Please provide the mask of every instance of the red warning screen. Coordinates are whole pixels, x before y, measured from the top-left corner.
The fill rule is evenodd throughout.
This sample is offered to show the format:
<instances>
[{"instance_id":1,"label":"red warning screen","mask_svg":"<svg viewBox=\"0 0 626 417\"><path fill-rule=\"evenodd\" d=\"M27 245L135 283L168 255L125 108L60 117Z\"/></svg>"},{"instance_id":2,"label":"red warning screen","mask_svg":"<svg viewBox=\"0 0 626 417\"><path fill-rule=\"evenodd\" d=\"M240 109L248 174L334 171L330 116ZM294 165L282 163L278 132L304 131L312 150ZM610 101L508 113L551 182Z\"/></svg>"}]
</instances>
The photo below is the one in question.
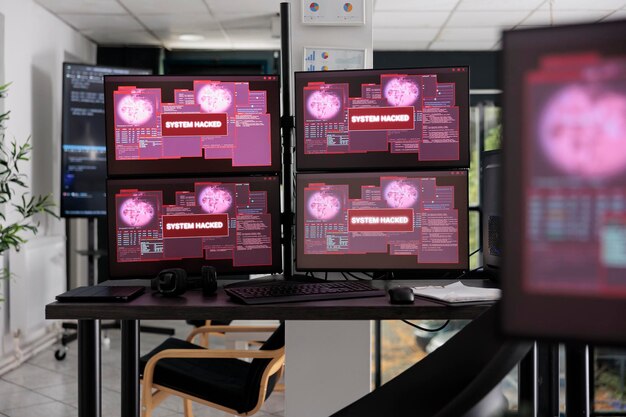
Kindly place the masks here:
<instances>
[{"instance_id":1,"label":"red warning screen","mask_svg":"<svg viewBox=\"0 0 626 417\"><path fill-rule=\"evenodd\" d=\"M165 215L162 217L163 227L163 238L192 237L208 237L229 236L228 223L228 214L209 214L207 215Z\"/></svg>"},{"instance_id":2,"label":"red warning screen","mask_svg":"<svg viewBox=\"0 0 626 417\"><path fill-rule=\"evenodd\" d=\"M264 177L173 179L108 180L108 211L114 214L109 224L110 248L112 254L111 273L117 276L150 275L168 267L184 267L189 271L199 271L202 265L212 265L223 273L280 271L280 222L278 216L280 210L279 181L276 176Z\"/></svg>"},{"instance_id":3,"label":"red warning screen","mask_svg":"<svg viewBox=\"0 0 626 417\"><path fill-rule=\"evenodd\" d=\"M348 209L348 232L413 232L414 228L414 213L413 209L378 209L374 210L368 209Z\"/></svg>"},{"instance_id":4,"label":"red warning screen","mask_svg":"<svg viewBox=\"0 0 626 417\"><path fill-rule=\"evenodd\" d=\"M340 270L465 269L468 265L467 171L422 171L407 173L371 173L297 174L297 267L303 270Z\"/></svg>"},{"instance_id":5,"label":"red warning screen","mask_svg":"<svg viewBox=\"0 0 626 417\"><path fill-rule=\"evenodd\" d=\"M443 67L393 70L350 70L295 73L296 133L297 170L324 170L378 168L382 170L393 169L413 169L421 167L459 168L469 166L469 67Z\"/></svg>"},{"instance_id":6,"label":"red warning screen","mask_svg":"<svg viewBox=\"0 0 626 417\"><path fill-rule=\"evenodd\" d=\"M111 76L105 78L105 108L108 176L126 176L183 174L192 175L199 172L218 173L276 173L280 171L280 105L279 84L276 76Z\"/></svg>"},{"instance_id":7,"label":"red warning screen","mask_svg":"<svg viewBox=\"0 0 626 417\"><path fill-rule=\"evenodd\" d=\"M216 114L163 114L161 118L161 130L163 136L207 136L217 135L222 136L227 135L228 131L227 120L227 114L222 113Z\"/></svg>"},{"instance_id":8,"label":"red warning screen","mask_svg":"<svg viewBox=\"0 0 626 417\"><path fill-rule=\"evenodd\" d=\"M414 107L382 107L380 108L352 108L348 109L348 128L352 131L393 130L411 130L415 128L414 115Z\"/></svg>"}]
</instances>

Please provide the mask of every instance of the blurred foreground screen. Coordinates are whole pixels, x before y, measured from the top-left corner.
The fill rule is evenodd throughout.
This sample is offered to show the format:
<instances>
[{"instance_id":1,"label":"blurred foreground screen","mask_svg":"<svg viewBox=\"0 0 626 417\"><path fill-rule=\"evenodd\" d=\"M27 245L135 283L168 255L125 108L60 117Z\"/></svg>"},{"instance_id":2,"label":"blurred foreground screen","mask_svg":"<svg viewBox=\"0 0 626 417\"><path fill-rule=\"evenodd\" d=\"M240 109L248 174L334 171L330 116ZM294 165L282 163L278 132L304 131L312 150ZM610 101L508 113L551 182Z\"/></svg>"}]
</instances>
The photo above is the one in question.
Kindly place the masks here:
<instances>
[{"instance_id":1,"label":"blurred foreground screen","mask_svg":"<svg viewBox=\"0 0 626 417\"><path fill-rule=\"evenodd\" d=\"M505 32L504 41L504 166L503 190L504 194L505 238L503 282L505 311L504 328L511 333L535 337L626 343L626 245L626 22L613 22L604 24L582 25Z\"/></svg>"}]
</instances>

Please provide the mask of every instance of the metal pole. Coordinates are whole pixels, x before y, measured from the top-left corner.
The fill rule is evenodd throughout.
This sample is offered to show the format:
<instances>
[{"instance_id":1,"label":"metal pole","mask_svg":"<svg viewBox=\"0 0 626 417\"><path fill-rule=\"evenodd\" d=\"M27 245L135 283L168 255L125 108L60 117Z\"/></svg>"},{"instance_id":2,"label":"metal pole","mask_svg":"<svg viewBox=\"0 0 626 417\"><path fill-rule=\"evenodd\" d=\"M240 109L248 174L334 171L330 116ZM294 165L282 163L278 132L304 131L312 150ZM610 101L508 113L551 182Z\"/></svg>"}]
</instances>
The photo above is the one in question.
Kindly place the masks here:
<instances>
[{"instance_id":1,"label":"metal pole","mask_svg":"<svg viewBox=\"0 0 626 417\"><path fill-rule=\"evenodd\" d=\"M290 39L291 30L290 23L290 3L282 2L280 6L281 32L281 65L282 99L283 115L281 119L283 152L283 220L282 224L283 228L283 251L284 273L286 278L292 277L293 271L292 237L293 235L293 209L292 205L293 193L292 148L291 140L293 125L293 119L291 113L291 103L290 98L291 94L290 83L291 75L290 58L290 50L291 46Z\"/></svg>"},{"instance_id":2,"label":"metal pole","mask_svg":"<svg viewBox=\"0 0 626 417\"><path fill-rule=\"evenodd\" d=\"M121 320L121 367L122 371L121 378L121 417L135 417L140 415L140 404L139 400L140 396L139 375L139 349L140 345L139 330L139 320Z\"/></svg>"},{"instance_id":3,"label":"metal pole","mask_svg":"<svg viewBox=\"0 0 626 417\"><path fill-rule=\"evenodd\" d=\"M100 334L100 324L98 320L78 320L78 413L79 417L101 417L101 372L100 363L101 359L100 342L99 338Z\"/></svg>"},{"instance_id":4,"label":"metal pole","mask_svg":"<svg viewBox=\"0 0 626 417\"><path fill-rule=\"evenodd\" d=\"M568 343L566 347L566 413L567 417L590 417L590 412L589 366L589 352L588 345L581 343Z\"/></svg>"}]
</instances>

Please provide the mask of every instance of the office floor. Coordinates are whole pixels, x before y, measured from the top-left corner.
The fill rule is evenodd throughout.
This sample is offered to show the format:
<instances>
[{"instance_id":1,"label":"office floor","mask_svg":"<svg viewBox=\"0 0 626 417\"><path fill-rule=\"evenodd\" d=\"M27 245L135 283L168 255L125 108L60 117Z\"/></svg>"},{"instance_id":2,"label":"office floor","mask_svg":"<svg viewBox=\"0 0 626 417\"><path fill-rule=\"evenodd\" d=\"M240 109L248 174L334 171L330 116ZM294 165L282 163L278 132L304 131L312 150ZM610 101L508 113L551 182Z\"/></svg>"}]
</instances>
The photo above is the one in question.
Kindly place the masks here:
<instances>
[{"instance_id":1,"label":"office floor","mask_svg":"<svg viewBox=\"0 0 626 417\"><path fill-rule=\"evenodd\" d=\"M77 343L71 343L65 360L61 361L54 360L54 346L43 351L18 368L0 377L0 417L77 417ZM110 346L102 346L102 417L119 417L120 411L120 330L109 330ZM284 413L284 393L275 391L264 405L261 411L254 416L260 417L282 417ZM156 417L173 417L182 416L182 400L171 396L161 404L152 415ZM141 322L146 325L175 328L177 337L185 338L191 327L180 321L168 321L152 322ZM146 353L161 342L167 336L141 333L141 354ZM225 417L231 415L197 404L194 407L194 416L199 417ZM219 346L220 340L211 340L214 346Z\"/></svg>"}]
</instances>

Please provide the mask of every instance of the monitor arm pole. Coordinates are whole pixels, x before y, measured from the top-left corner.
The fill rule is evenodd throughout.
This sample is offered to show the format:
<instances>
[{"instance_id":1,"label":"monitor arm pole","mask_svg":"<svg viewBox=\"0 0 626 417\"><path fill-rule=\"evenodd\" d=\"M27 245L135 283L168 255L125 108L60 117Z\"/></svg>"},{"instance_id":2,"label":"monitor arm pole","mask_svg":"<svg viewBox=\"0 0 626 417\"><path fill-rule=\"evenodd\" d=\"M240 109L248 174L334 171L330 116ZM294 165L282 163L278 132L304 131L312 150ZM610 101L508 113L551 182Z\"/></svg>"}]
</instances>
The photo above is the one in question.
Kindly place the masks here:
<instances>
[{"instance_id":1,"label":"monitor arm pole","mask_svg":"<svg viewBox=\"0 0 626 417\"><path fill-rule=\"evenodd\" d=\"M282 143L283 147L282 161L283 199L282 228L283 228L282 241L284 272L285 279L289 279L293 274L293 221L294 217L293 206L293 193L292 144L291 140L294 122L291 112L291 103L290 99L291 93L290 83L291 77L291 58L290 54L291 44L290 3L284 2L280 4L281 34L281 62L282 104L283 114L281 118Z\"/></svg>"}]
</instances>

